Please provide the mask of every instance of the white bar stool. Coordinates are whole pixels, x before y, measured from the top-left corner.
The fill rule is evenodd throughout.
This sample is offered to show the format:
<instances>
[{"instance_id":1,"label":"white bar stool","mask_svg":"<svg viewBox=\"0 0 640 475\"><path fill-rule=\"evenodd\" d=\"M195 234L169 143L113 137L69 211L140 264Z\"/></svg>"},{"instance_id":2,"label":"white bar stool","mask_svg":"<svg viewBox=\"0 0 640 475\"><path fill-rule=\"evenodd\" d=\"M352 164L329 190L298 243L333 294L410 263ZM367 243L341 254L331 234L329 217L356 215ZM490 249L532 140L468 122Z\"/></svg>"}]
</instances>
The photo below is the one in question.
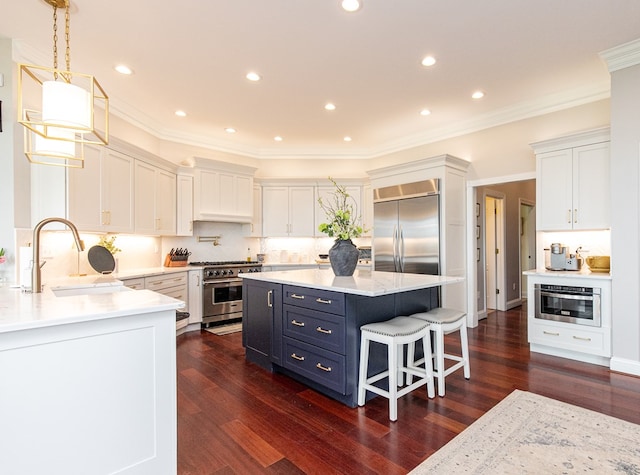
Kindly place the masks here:
<instances>
[{"instance_id":1,"label":"white bar stool","mask_svg":"<svg viewBox=\"0 0 640 475\"><path fill-rule=\"evenodd\" d=\"M433 375L438 378L438 396L445 396L445 377L462 367L465 379L470 379L470 369L469 360L468 339L466 323L466 313L454 309L437 307L427 312L418 313L410 315L410 318L428 322L431 330L434 334L434 348L435 362L433 365ZM457 330L460 332L462 356L453 355L445 353L444 346L444 335ZM457 362L445 370L444 358ZM413 345L410 345L408 357L413 359ZM414 362L414 366L422 363L423 359ZM411 374L408 378L411 383ZM429 354L425 351L425 355Z\"/></svg>"},{"instance_id":2,"label":"white bar stool","mask_svg":"<svg viewBox=\"0 0 640 475\"><path fill-rule=\"evenodd\" d=\"M402 316L383 322L367 324L361 327L361 345L359 369L358 396L358 405L363 407L367 390L388 398L389 402L389 418L392 422L397 420L397 399L419 387L426 384L429 398L433 398L435 393L432 364L425 364L425 369L412 364L413 358L407 358L407 363L405 367L403 353L404 345L410 344L415 345L416 341L422 340L425 350L425 354L431 354L429 324L424 321ZM387 345L388 361L388 369L377 374L367 378L368 369L369 349L371 341L377 342ZM402 389L398 389L398 374L402 377L406 372L408 385ZM372 385L388 376L388 390ZM414 376L420 378L415 382L411 382Z\"/></svg>"}]
</instances>

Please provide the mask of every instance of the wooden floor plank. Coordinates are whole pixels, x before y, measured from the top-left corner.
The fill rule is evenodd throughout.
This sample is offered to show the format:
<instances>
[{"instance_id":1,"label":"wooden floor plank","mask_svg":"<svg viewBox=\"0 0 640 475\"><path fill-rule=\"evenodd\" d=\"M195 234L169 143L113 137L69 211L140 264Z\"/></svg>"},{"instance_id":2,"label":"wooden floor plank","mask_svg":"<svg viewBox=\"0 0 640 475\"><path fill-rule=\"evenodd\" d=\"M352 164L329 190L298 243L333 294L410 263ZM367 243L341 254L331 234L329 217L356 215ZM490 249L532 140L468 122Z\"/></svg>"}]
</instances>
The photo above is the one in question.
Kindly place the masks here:
<instances>
[{"instance_id":1,"label":"wooden floor plank","mask_svg":"<svg viewBox=\"0 0 640 475\"><path fill-rule=\"evenodd\" d=\"M398 400L398 422L388 421L388 401L378 396L360 408L348 408L281 374L273 374L245 361L241 333L219 336L204 331L187 333L177 337L178 425L178 462L180 475L221 474L373 474L406 473L453 438L515 389L526 390L640 424L640 378L613 372L604 367L530 352L527 341L526 308L518 308L505 312L493 312L475 328L468 330L471 359L471 380L465 380L460 370L446 378L446 397L427 398L425 391L417 390ZM459 347L458 335L446 335L446 346L456 352Z\"/></svg>"}]
</instances>

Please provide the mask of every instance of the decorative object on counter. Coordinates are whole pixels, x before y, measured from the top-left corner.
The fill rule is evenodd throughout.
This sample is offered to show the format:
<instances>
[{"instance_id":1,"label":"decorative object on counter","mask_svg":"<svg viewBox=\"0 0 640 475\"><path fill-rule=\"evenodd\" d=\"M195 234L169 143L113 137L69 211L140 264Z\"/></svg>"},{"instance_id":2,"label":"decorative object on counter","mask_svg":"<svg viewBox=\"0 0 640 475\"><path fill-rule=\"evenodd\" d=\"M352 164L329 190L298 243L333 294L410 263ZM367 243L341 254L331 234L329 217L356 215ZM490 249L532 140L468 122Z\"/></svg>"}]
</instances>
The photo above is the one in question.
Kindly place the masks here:
<instances>
[{"instance_id":1,"label":"decorative object on counter","mask_svg":"<svg viewBox=\"0 0 640 475\"><path fill-rule=\"evenodd\" d=\"M4 263L6 260L5 254L5 250L4 248L0 248L0 264Z\"/></svg>"},{"instance_id":2,"label":"decorative object on counter","mask_svg":"<svg viewBox=\"0 0 640 475\"><path fill-rule=\"evenodd\" d=\"M364 231L360 225L361 217L358 213L357 204L354 198L348 194L345 186L339 184L329 176L330 181L335 185L336 191L332 193L332 199L326 202L320 197L318 203L326 215L328 222L320 224L318 230L336 239L335 243L329 251L329 259L335 276L352 276L358 263L359 251L350 239L360 237Z\"/></svg>"},{"instance_id":3,"label":"decorative object on counter","mask_svg":"<svg viewBox=\"0 0 640 475\"><path fill-rule=\"evenodd\" d=\"M266 254L262 253L258 253L257 255L257 259L259 263L264 263Z\"/></svg>"},{"instance_id":4,"label":"decorative object on counter","mask_svg":"<svg viewBox=\"0 0 640 475\"><path fill-rule=\"evenodd\" d=\"M97 272L101 274L109 274L113 272L115 268L115 260L111 251L102 245L95 245L90 248L88 252L88 260L92 268Z\"/></svg>"},{"instance_id":5,"label":"decorative object on counter","mask_svg":"<svg viewBox=\"0 0 640 475\"><path fill-rule=\"evenodd\" d=\"M180 248L176 249L172 248L165 258L164 267L182 267L188 265L188 259L191 254L186 248Z\"/></svg>"},{"instance_id":6,"label":"decorative object on counter","mask_svg":"<svg viewBox=\"0 0 640 475\"><path fill-rule=\"evenodd\" d=\"M102 235L97 245L106 248L113 256L117 253L122 251L121 249L115 246L115 241L117 236L113 235L109 237L108 235Z\"/></svg>"},{"instance_id":7,"label":"decorative object on counter","mask_svg":"<svg viewBox=\"0 0 640 475\"><path fill-rule=\"evenodd\" d=\"M610 256L589 256L586 258L586 262L592 272L601 272L606 273L610 272Z\"/></svg>"}]
</instances>

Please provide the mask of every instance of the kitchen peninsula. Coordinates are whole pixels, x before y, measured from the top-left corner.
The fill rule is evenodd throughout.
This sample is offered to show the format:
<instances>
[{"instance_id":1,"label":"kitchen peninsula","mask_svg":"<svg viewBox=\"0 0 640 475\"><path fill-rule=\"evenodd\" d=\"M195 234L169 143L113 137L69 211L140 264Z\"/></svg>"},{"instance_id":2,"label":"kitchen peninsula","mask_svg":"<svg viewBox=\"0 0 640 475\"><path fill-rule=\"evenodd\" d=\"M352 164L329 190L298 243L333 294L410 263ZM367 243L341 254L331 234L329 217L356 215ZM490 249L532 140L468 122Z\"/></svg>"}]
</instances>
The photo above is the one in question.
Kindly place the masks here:
<instances>
[{"instance_id":1,"label":"kitchen peninsula","mask_svg":"<svg viewBox=\"0 0 640 475\"><path fill-rule=\"evenodd\" d=\"M439 286L463 281L463 277L456 277L357 270L352 277L336 277L330 269L307 269L289 271L243 274L243 344L246 350L246 359L268 370L281 372L351 407L357 406L357 385L360 343L360 327L365 324L387 320L396 316L424 312L439 305ZM384 348L378 348L370 356L370 369L375 372L386 366L386 354Z\"/></svg>"},{"instance_id":2,"label":"kitchen peninsula","mask_svg":"<svg viewBox=\"0 0 640 475\"><path fill-rule=\"evenodd\" d=\"M177 469L175 311L183 302L148 290L134 291L106 282L114 288L109 292L87 294L97 283L85 286L83 295L56 296L50 288L41 293L26 293L16 288L0 287L0 437L2 473L138 473L175 474Z\"/></svg>"}]
</instances>

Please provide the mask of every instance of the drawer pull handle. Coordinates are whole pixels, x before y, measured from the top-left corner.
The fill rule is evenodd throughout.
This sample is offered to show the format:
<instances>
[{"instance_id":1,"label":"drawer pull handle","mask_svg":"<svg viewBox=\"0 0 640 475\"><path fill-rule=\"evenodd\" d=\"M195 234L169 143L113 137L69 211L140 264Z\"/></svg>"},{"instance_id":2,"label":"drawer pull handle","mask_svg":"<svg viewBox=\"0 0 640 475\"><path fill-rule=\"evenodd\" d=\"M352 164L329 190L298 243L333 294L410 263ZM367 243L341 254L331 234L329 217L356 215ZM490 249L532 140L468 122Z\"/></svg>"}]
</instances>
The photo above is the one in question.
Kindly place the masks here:
<instances>
[{"instance_id":1,"label":"drawer pull handle","mask_svg":"<svg viewBox=\"0 0 640 475\"><path fill-rule=\"evenodd\" d=\"M586 341L591 341L591 338L587 337L583 337L575 336L574 334L573 338L577 340Z\"/></svg>"},{"instance_id":2,"label":"drawer pull handle","mask_svg":"<svg viewBox=\"0 0 640 475\"><path fill-rule=\"evenodd\" d=\"M324 329L321 327L317 327L316 330L318 332L326 334L332 334L332 330L330 329Z\"/></svg>"},{"instance_id":3,"label":"drawer pull handle","mask_svg":"<svg viewBox=\"0 0 640 475\"><path fill-rule=\"evenodd\" d=\"M299 322L295 319L291 321L292 325L298 326L300 327L304 327L305 325L305 323L303 322Z\"/></svg>"},{"instance_id":4,"label":"drawer pull handle","mask_svg":"<svg viewBox=\"0 0 640 475\"><path fill-rule=\"evenodd\" d=\"M326 367L321 364L322 363L317 363L315 367L326 372L331 372L332 370L332 368L330 367Z\"/></svg>"},{"instance_id":5,"label":"drawer pull handle","mask_svg":"<svg viewBox=\"0 0 640 475\"><path fill-rule=\"evenodd\" d=\"M304 361L305 359L305 357L303 356L299 356L294 353L292 355L291 353L291 358L292 358L299 361Z\"/></svg>"},{"instance_id":6,"label":"drawer pull handle","mask_svg":"<svg viewBox=\"0 0 640 475\"><path fill-rule=\"evenodd\" d=\"M560 334L555 332L551 332L544 330L546 331L543 331L544 334L549 335L555 336L559 336Z\"/></svg>"},{"instance_id":7,"label":"drawer pull handle","mask_svg":"<svg viewBox=\"0 0 640 475\"><path fill-rule=\"evenodd\" d=\"M326 304L330 304L333 302L330 300L326 300L321 298L317 298L316 301L318 303Z\"/></svg>"},{"instance_id":8,"label":"drawer pull handle","mask_svg":"<svg viewBox=\"0 0 640 475\"><path fill-rule=\"evenodd\" d=\"M291 294L291 298L303 300L305 299L305 296L303 295Z\"/></svg>"},{"instance_id":9,"label":"drawer pull handle","mask_svg":"<svg viewBox=\"0 0 640 475\"><path fill-rule=\"evenodd\" d=\"M269 290L267 293L267 306L271 308L273 307L272 300L273 290Z\"/></svg>"}]
</instances>

